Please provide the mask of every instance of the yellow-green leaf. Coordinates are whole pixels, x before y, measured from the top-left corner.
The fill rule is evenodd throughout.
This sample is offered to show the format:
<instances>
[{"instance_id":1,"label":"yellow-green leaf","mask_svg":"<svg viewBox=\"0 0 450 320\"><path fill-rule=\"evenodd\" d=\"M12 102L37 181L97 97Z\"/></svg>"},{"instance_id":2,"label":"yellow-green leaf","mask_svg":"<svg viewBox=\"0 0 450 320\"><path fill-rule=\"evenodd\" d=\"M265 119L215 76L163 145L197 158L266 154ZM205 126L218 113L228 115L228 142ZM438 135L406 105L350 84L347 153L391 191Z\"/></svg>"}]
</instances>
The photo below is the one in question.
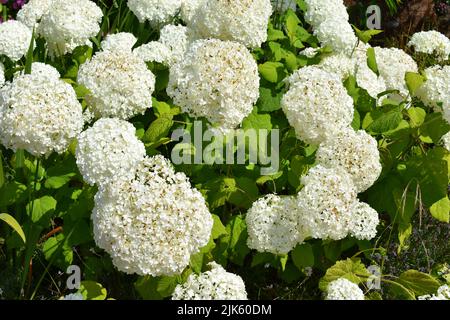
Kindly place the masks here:
<instances>
[{"instance_id":1,"label":"yellow-green leaf","mask_svg":"<svg viewBox=\"0 0 450 320\"><path fill-rule=\"evenodd\" d=\"M21 227L15 218L8 214L5 213L1 213L3 214L0 214L0 220L2 220L5 222L12 228L16 231L23 241L25 244L26 242L26 238L24 233Z\"/></svg>"}]
</instances>

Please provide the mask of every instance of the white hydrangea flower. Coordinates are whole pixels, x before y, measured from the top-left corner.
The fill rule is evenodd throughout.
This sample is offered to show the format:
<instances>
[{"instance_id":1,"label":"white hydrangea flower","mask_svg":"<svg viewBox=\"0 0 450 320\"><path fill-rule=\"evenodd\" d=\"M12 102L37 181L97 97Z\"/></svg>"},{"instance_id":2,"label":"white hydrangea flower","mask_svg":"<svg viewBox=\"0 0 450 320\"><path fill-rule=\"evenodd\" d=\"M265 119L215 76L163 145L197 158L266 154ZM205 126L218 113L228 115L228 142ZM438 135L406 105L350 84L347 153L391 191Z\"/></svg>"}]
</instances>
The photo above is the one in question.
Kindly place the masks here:
<instances>
[{"instance_id":1,"label":"white hydrangea flower","mask_svg":"<svg viewBox=\"0 0 450 320\"><path fill-rule=\"evenodd\" d=\"M95 206L92 216L94 228L94 238L98 246L110 254L114 265L122 272L155 276L180 274L189 263L191 255L196 253L208 243L213 225L213 219L200 192L192 187L187 177L182 173L176 173L168 160L161 156L146 158L138 165L135 176L132 180L116 180L100 189L95 198Z\"/></svg>"},{"instance_id":2,"label":"white hydrangea flower","mask_svg":"<svg viewBox=\"0 0 450 320\"><path fill-rule=\"evenodd\" d=\"M270 17L272 13L271 0L236 0L232 1L226 0L210 0L202 2L191 19L187 22L189 28L193 31L195 38L215 38L223 40L230 40L239 42L250 48L260 47L262 43L267 40L267 28Z\"/></svg>"},{"instance_id":3,"label":"white hydrangea flower","mask_svg":"<svg viewBox=\"0 0 450 320\"><path fill-rule=\"evenodd\" d=\"M41 64L32 64L32 74L17 74L14 80L5 84L0 90L0 140L4 146L14 150L23 149L36 156L48 156L53 152L64 153L73 139L81 132L83 125L82 108L72 87L60 79L56 70L46 73L41 71L53 69L50 65L45 67Z\"/></svg>"},{"instance_id":4,"label":"white hydrangea flower","mask_svg":"<svg viewBox=\"0 0 450 320\"><path fill-rule=\"evenodd\" d=\"M388 48L374 47L376 59L380 76L385 80L386 88L388 90L399 90L402 97L407 97L409 93L405 80L405 76L407 72L417 72L418 68L416 62L406 53L403 50L395 48Z\"/></svg>"},{"instance_id":5,"label":"white hydrangea flower","mask_svg":"<svg viewBox=\"0 0 450 320\"><path fill-rule=\"evenodd\" d=\"M340 20L336 18L332 17L326 20L314 29L314 34L318 39L323 46L328 46L332 48L336 53L344 53L350 55L354 49L357 44L358 40L350 24L346 21Z\"/></svg>"},{"instance_id":6,"label":"white hydrangea flower","mask_svg":"<svg viewBox=\"0 0 450 320\"><path fill-rule=\"evenodd\" d=\"M135 168L142 160L146 153L144 144L135 136L136 132L135 128L132 124L122 120L110 118L103 118L95 122L93 126L80 134L78 138L78 144L76 150L76 159L77 165L85 181L91 185L98 184L102 185L121 178L128 179L133 177Z\"/></svg>"},{"instance_id":7,"label":"white hydrangea flower","mask_svg":"<svg viewBox=\"0 0 450 320\"><path fill-rule=\"evenodd\" d=\"M450 300L450 286L448 285L443 285L438 288L437 294L429 295L425 295L417 297L418 300Z\"/></svg>"},{"instance_id":8,"label":"white hydrangea flower","mask_svg":"<svg viewBox=\"0 0 450 320\"><path fill-rule=\"evenodd\" d=\"M378 212L371 207L367 203L356 201L352 209L352 217L349 222L349 234L360 240L369 240L374 238L377 233L376 229L379 223L379 217Z\"/></svg>"},{"instance_id":9,"label":"white hydrangea flower","mask_svg":"<svg viewBox=\"0 0 450 320\"><path fill-rule=\"evenodd\" d=\"M84 300L84 298L82 294L80 293L73 293L66 295L60 298L59 300Z\"/></svg>"},{"instance_id":10,"label":"white hydrangea flower","mask_svg":"<svg viewBox=\"0 0 450 320\"><path fill-rule=\"evenodd\" d=\"M20 60L27 52L31 42L32 36L32 32L27 26L22 23L18 21L12 20L8 20L0 24L0 55L4 55L14 61Z\"/></svg>"},{"instance_id":11,"label":"white hydrangea flower","mask_svg":"<svg viewBox=\"0 0 450 320\"><path fill-rule=\"evenodd\" d=\"M43 63L37 62L33 62L32 67L32 74L38 76L43 79L44 78L46 78L50 80L53 79L59 79L60 75L57 69L56 70L53 66ZM15 74L16 77L24 74L24 70L21 71Z\"/></svg>"},{"instance_id":12,"label":"white hydrangea flower","mask_svg":"<svg viewBox=\"0 0 450 320\"><path fill-rule=\"evenodd\" d=\"M38 24L41 19L43 15L49 11L54 0L29 0L17 13L17 20L21 22L31 29L38 27Z\"/></svg>"},{"instance_id":13,"label":"white hydrangea flower","mask_svg":"<svg viewBox=\"0 0 450 320\"><path fill-rule=\"evenodd\" d=\"M446 149L450 152L450 132L448 132L448 133L444 135L441 139L444 147Z\"/></svg>"},{"instance_id":14,"label":"white hydrangea flower","mask_svg":"<svg viewBox=\"0 0 450 320\"><path fill-rule=\"evenodd\" d=\"M186 23L190 23L191 20L194 16L199 7L207 0L182 0L180 14L181 19Z\"/></svg>"},{"instance_id":15,"label":"white hydrangea flower","mask_svg":"<svg viewBox=\"0 0 450 320\"><path fill-rule=\"evenodd\" d=\"M343 21L349 21L349 16L347 10L342 0L329 0L325 1L321 0L305 0L307 8L307 12L305 14L305 20L314 27L318 27L322 23L332 18L334 18Z\"/></svg>"},{"instance_id":16,"label":"white hydrangea flower","mask_svg":"<svg viewBox=\"0 0 450 320\"><path fill-rule=\"evenodd\" d=\"M363 300L365 299L363 291L359 287L358 285L350 281L345 278L339 278L329 283L327 290L326 300Z\"/></svg>"},{"instance_id":17,"label":"white hydrangea flower","mask_svg":"<svg viewBox=\"0 0 450 320\"><path fill-rule=\"evenodd\" d=\"M234 42L213 39L195 41L189 48L183 60L171 67L167 93L182 110L195 117L206 117L214 126L226 129L234 129L241 123L244 118L250 114L259 96L259 77L257 65L249 51L241 44Z\"/></svg>"},{"instance_id":18,"label":"white hydrangea flower","mask_svg":"<svg viewBox=\"0 0 450 320\"><path fill-rule=\"evenodd\" d=\"M132 33L124 32L113 34L109 34L101 43L101 47L103 51L111 51L115 50L125 52L131 52L133 47L137 41L137 39Z\"/></svg>"},{"instance_id":19,"label":"white hydrangea flower","mask_svg":"<svg viewBox=\"0 0 450 320\"><path fill-rule=\"evenodd\" d=\"M350 76L355 74L355 60L351 58L348 55L341 53L337 54L333 54L324 58L317 66L317 67L330 73L334 73L339 76L339 78L343 81Z\"/></svg>"},{"instance_id":20,"label":"white hydrangea flower","mask_svg":"<svg viewBox=\"0 0 450 320\"><path fill-rule=\"evenodd\" d=\"M353 103L353 99L349 96L340 79L336 74L330 73L313 66L309 66L298 70L286 80L290 83L290 89L283 97L281 102L282 108L285 113L290 124L294 128L299 139L311 144L318 144L324 141L328 137L332 136L344 128L348 127L352 123L354 110Z\"/></svg>"},{"instance_id":21,"label":"white hydrangea flower","mask_svg":"<svg viewBox=\"0 0 450 320\"><path fill-rule=\"evenodd\" d=\"M147 62L155 62L163 64L169 66L171 62L173 57L172 52L167 46L157 41L152 41L148 43L138 47L133 50L133 54L139 58Z\"/></svg>"},{"instance_id":22,"label":"white hydrangea flower","mask_svg":"<svg viewBox=\"0 0 450 320\"><path fill-rule=\"evenodd\" d=\"M341 168L328 168L318 165L310 170L306 176L302 177L301 181L304 187L298 194L297 199L297 204L299 212L299 224L305 226L313 238L339 240L347 236L349 229L349 222L352 218L352 214L351 210L356 199L356 189L350 176Z\"/></svg>"},{"instance_id":23,"label":"white hydrangea flower","mask_svg":"<svg viewBox=\"0 0 450 320\"><path fill-rule=\"evenodd\" d=\"M209 266L211 270L200 274L201 275L191 274L187 279L186 283L177 285L172 296L172 300L247 300L247 295L244 282L241 277L235 274L227 272L224 268L215 262L210 262Z\"/></svg>"},{"instance_id":24,"label":"white hydrangea flower","mask_svg":"<svg viewBox=\"0 0 450 320\"><path fill-rule=\"evenodd\" d=\"M47 40L49 52L51 56L58 56L70 53L78 46L86 45L90 45L90 38L96 36L100 29L99 25L103 16L102 10L93 2L89 0L54 0L51 5L51 9L44 13L38 26L37 33Z\"/></svg>"},{"instance_id":25,"label":"white hydrangea flower","mask_svg":"<svg viewBox=\"0 0 450 320\"><path fill-rule=\"evenodd\" d=\"M252 206L247 213L246 219L249 236L247 242L248 247L263 252L269 252L275 254L286 254L294 248L298 244L303 242L307 235L298 224L298 218L296 197L292 196L282 197L274 194L270 194L254 202Z\"/></svg>"},{"instance_id":26,"label":"white hydrangea flower","mask_svg":"<svg viewBox=\"0 0 450 320\"><path fill-rule=\"evenodd\" d=\"M431 30L433 31L425 31L414 33L407 45L409 46L413 46L416 52L426 53L430 55L435 54L440 61L444 61L448 59L450 54L450 39L443 34L437 31Z\"/></svg>"},{"instance_id":27,"label":"white hydrangea flower","mask_svg":"<svg viewBox=\"0 0 450 320\"><path fill-rule=\"evenodd\" d=\"M166 46L171 50L172 56L170 63L172 65L180 61L183 57L191 41L191 36L188 29L184 26L180 25L167 25L161 29L159 41Z\"/></svg>"},{"instance_id":28,"label":"white hydrangea flower","mask_svg":"<svg viewBox=\"0 0 450 320\"><path fill-rule=\"evenodd\" d=\"M446 119L450 124L450 66L433 66L424 70L424 72L427 79L421 87L416 91L416 95L427 105L431 107L435 108L436 111L443 111L445 120Z\"/></svg>"},{"instance_id":29,"label":"white hydrangea flower","mask_svg":"<svg viewBox=\"0 0 450 320\"><path fill-rule=\"evenodd\" d=\"M182 0L128 0L127 4L129 9L133 12L141 23L143 23L147 20L153 26L157 26L168 22L177 14L180 9Z\"/></svg>"},{"instance_id":30,"label":"white hydrangea flower","mask_svg":"<svg viewBox=\"0 0 450 320\"><path fill-rule=\"evenodd\" d=\"M319 164L328 167L341 167L347 171L351 176L358 192L362 192L366 190L375 183L381 173L382 167L380 163L380 156L377 145L377 140L362 130L356 132L351 128L346 128L336 133L320 145L316 154L316 159Z\"/></svg>"},{"instance_id":31,"label":"white hydrangea flower","mask_svg":"<svg viewBox=\"0 0 450 320\"><path fill-rule=\"evenodd\" d=\"M86 97L87 103L97 117L114 117L126 120L136 115L145 113L146 110L152 107L152 96L155 86L155 77L152 72L148 69L144 61L135 55L129 52L118 50L110 51L97 52L93 58L80 66L78 76L78 82L86 87L90 92Z\"/></svg>"}]
</instances>

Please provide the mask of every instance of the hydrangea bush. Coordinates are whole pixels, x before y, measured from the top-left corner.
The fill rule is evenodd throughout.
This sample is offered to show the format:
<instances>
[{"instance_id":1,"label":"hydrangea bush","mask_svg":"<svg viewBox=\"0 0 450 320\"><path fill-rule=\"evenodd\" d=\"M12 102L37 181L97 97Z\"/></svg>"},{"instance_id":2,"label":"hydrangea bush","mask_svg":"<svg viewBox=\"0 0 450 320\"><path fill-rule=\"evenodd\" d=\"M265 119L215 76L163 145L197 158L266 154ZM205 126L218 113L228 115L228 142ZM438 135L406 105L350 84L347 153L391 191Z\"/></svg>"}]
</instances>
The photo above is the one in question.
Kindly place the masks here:
<instances>
[{"instance_id":1,"label":"hydrangea bush","mask_svg":"<svg viewBox=\"0 0 450 320\"><path fill-rule=\"evenodd\" d=\"M90 299L235 299L277 298L343 300L413 299L449 300L450 271L444 263L449 254L449 239L440 239L445 258L391 274L387 258L409 249L411 236L424 215L447 227L450 219L448 191L450 176L450 39L433 30L413 34L406 48L389 48L370 45L374 32L353 28L342 0L231 0L126 0L108 3L85 0L29 0L17 14L17 19L0 23L0 298L85 300ZM190 161L179 164L172 156L178 152L191 161L203 153L193 141L177 143L176 134L198 139L212 132L217 136L213 142L230 151L232 159L243 151L244 164L228 164L225 154L214 154L213 164ZM278 134L277 148L261 143L243 149L220 139L235 131ZM252 161L251 152L263 153L270 149L280 166L268 175L261 174L264 163ZM78 292L63 287L68 266L80 266L82 281Z\"/></svg>"}]
</instances>

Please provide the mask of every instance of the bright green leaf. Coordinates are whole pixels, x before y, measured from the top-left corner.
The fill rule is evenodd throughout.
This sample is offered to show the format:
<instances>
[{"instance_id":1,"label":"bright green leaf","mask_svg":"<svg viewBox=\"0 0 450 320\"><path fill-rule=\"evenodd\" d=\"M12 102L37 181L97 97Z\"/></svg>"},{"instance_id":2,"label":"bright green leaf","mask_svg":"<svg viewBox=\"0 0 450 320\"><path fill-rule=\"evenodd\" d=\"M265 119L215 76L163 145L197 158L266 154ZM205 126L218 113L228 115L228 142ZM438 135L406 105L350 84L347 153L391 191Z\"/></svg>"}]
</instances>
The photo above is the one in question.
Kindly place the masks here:
<instances>
[{"instance_id":1,"label":"bright green leaf","mask_svg":"<svg viewBox=\"0 0 450 320\"><path fill-rule=\"evenodd\" d=\"M7 223L10 227L14 229L21 238L25 244L26 242L26 238L24 233L20 225L15 218L8 214L4 213L3 213L1 214L0 215L0 220L2 220Z\"/></svg>"}]
</instances>

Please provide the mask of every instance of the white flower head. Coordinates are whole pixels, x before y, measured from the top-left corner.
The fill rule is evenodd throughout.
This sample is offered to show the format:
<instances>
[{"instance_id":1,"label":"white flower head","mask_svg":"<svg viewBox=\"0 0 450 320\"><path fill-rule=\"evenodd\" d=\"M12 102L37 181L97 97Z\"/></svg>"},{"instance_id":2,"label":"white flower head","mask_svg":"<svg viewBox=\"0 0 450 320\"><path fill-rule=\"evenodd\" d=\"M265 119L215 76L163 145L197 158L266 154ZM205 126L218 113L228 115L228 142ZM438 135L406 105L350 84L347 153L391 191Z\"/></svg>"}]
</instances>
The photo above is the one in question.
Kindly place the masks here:
<instances>
[{"instance_id":1,"label":"white flower head","mask_svg":"<svg viewBox=\"0 0 450 320\"><path fill-rule=\"evenodd\" d=\"M351 58L348 55L341 53L337 54L333 54L322 59L322 61L316 66L319 68L326 71L331 73L335 73L343 81L349 77L355 74L355 60Z\"/></svg>"},{"instance_id":2,"label":"white flower head","mask_svg":"<svg viewBox=\"0 0 450 320\"><path fill-rule=\"evenodd\" d=\"M155 276L180 274L189 263L191 256L197 252L208 243L213 225L213 220L203 197L199 191L191 187L189 180L183 173L176 173L168 160L161 156L155 156L150 158L144 158L137 167L134 178L127 180L122 179L114 181L100 189L95 198L95 206L92 216L94 228L94 238L98 246L110 254L114 265L121 271L131 274L148 275Z\"/></svg>"},{"instance_id":3,"label":"white flower head","mask_svg":"<svg viewBox=\"0 0 450 320\"><path fill-rule=\"evenodd\" d=\"M143 23L147 20L151 25L156 26L169 22L179 12L181 5L182 0L128 0L127 4L129 9L133 12L141 23Z\"/></svg>"},{"instance_id":4,"label":"white flower head","mask_svg":"<svg viewBox=\"0 0 450 320\"><path fill-rule=\"evenodd\" d=\"M377 233L376 229L379 223L379 219L378 212L371 207L367 204L363 202L356 201L352 209L352 217L349 223L349 233L356 238L360 240L369 240L374 238Z\"/></svg>"},{"instance_id":5,"label":"white flower head","mask_svg":"<svg viewBox=\"0 0 450 320\"><path fill-rule=\"evenodd\" d=\"M101 43L101 47L103 51L111 51L115 50L125 52L131 52L133 47L137 41L137 39L132 33L124 32L113 34L109 34Z\"/></svg>"},{"instance_id":6,"label":"white flower head","mask_svg":"<svg viewBox=\"0 0 450 320\"><path fill-rule=\"evenodd\" d=\"M339 278L329 283L327 290L326 300L363 300L365 299L363 291L359 287L358 285L350 281L345 278Z\"/></svg>"},{"instance_id":7,"label":"white flower head","mask_svg":"<svg viewBox=\"0 0 450 320\"><path fill-rule=\"evenodd\" d=\"M289 91L283 96L281 104L284 111L290 124L294 128L299 139L311 144L318 144L350 125L353 119L353 114L354 110L352 98L349 96L340 79L336 74L327 72L314 66L309 66L298 70L287 80L290 85Z\"/></svg>"},{"instance_id":8,"label":"white flower head","mask_svg":"<svg viewBox=\"0 0 450 320\"><path fill-rule=\"evenodd\" d=\"M441 138L444 148L448 150L450 153L450 132L447 133Z\"/></svg>"},{"instance_id":9,"label":"white flower head","mask_svg":"<svg viewBox=\"0 0 450 320\"><path fill-rule=\"evenodd\" d=\"M167 93L182 110L194 117L205 117L215 126L226 129L234 129L241 123L244 118L250 114L259 96L259 78L257 64L248 50L241 44L234 42L213 39L209 40L199 40L192 43L185 55L184 59L171 68Z\"/></svg>"},{"instance_id":10,"label":"white flower head","mask_svg":"<svg viewBox=\"0 0 450 320\"><path fill-rule=\"evenodd\" d=\"M254 202L252 206L247 213L246 219L249 236L247 242L248 247L263 252L270 252L274 254L286 254L294 248L298 244L302 242L307 235L302 230L298 223L299 222L297 210L296 198L293 196L283 197L272 194L270 194Z\"/></svg>"},{"instance_id":11,"label":"white flower head","mask_svg":"<svg viewBox=\"0 0 450 320\"><path fill-rule=\"evenodd\" d=\"M169 66L173 58L172 51L165 45L160 42L156 41L152 41L138 47L133 50L133 54L141 59L146 62L155 62L163 64Z\"/></svg>"},{"instance_id":12,"label":"white flower head","mask_svg":"<svg viewBox=\"0 0 450 320\"><path fill-rule=\"evenodd\" d=\"M0 88L5 82L5 73L4 75L5 68L3 64L3 63L0 62Z\"/></svg>"},{"instance_id":13,"label":"white flower head","mask_svg":"<svg viewBox=\"0 0 450 320\"><path fill-rule=\"evenodd\" d=\"M180 14L181 19L186 23L190 23L191 19L195 16L196 12L198 9L202 4L203 3L207 1L208 0L182 0Z\"/></svg>"},{"instance_id":14,"label":"white flower head","mask_svg":"<svg viewBox=\"0 0 450 320\"><path fill-rule=\"evenodd\" d=\"M31 0L24 4L24 5L17 13L17 20L21 22L31 29L38 27L39 22L44 14L49 11L54 0Z\"/></svg>"},{"instance_id":15,"label":"white flower head","mask_svg":"<svg viewBox=\"0 0 450 320\"><path fill-rule=\"evenodd\" d=\"M51 56L60 56L72 52L78 46L87 45L91 45L89 38L96 36L100 29L100 23L103 16L102 10L93 2L89 0L54 0L51 5L51 9L44 13L38 26L37 33L46 39L48 46L49 52Z\"/></svg>"},{"instance_id":16,"label":"white flower head","mask_svg":"<svg viewBox=\"0 0 450 320\"><path fill-rule=\"evenodd\" d=\"M14 150L23 149L36 156L48 156L53 152L64 153L73 139L82 131L83 123L82 108L72 87L64 81L60 80L58 72L52 67L47 65L33 63L31 74L17 74L13 81L4 85L0 90L0 140L3 145Z\"/></svg>"},{"instance_id":17,"label":"white flower head","mask_svg":"<svg viewBox=\"0 0 450 320\"><path fill-rule=\"evenodd\" d=\"M90 91L86 98L87 103L97 117L114 117L126 120L143 113L148 109L152 107L152 96L155 86L155 77L152 72L148 69L144 61L130 52L119 50L107 51L97 52L93 58L80 66L78 76L78 82L86 87Z\"/></svg>"},{"instance_id":18,"label":"white flower head","mask_svg":"<svg viewBox=\"0 0 450 320\"><path fill-rule=\"evenodd\" d=\"M135 167L141 162L145 155L145 147L143 143L137 139L135 127L132 124L122 120L109 118L103 118L95 122L93 126L80 134L78 138L78 143L76 151L76 161L79 169L85 181L92 185L97 183L101 185L122 178L128 179L134 176Z\"/></svg>"},{"instance_id":19,"label":"white flower head","mask_svg":"<svg viewBox=\"0 0 450 320\"><path fill-rule=\"evenodd\" d=\"M226 271L223 267L214 262L209 264L211 270L200 274L201 275L191 274L185 284L177 285L172 296L172 300L247 300L247 295L244 282L240 276Z\"/></svg>"},{"instance_id":20,"label":"white flower head","mask_svg":"<svg viewBox=\"0 0 450 320\"><path fill-rule=\"evenodd\" d=\"M18 21L13 20L9 20L0 24L0 55L5 55L13 61L20 60L27 52L31 42L32 36L32 32L27 26L22 23Z\"/></svg>"},{"instance_id":21,"label":"white flower head","mask_svg":"<svg viewBox=\"0 0 450 320\"><path fill-rule=\"evenodd\" d=\"M314 34L318 39L323 46L328 46L332 48L336 53L344 53L350 55L354 49L357 44L358 40L350 24L346 21L341 20L332 17L332 18L326 20L314 29Z\"/></svg>"},{"instance_id":22,"label":"white flower head","mask_svg":"<svg viewBox=\"0 0 450 320\"><path fill-rule=\"evenodd\" d=\"M325 1L321 0L305 0L307 8L305 15L305 20L309 23L314 27L318 27L322 23L333 18L337 20L344 21L349 21L349 16L345 6L342 0L329 0Z\"/></svg>"},{"instance_id":23,"label":"white flower head","mask_svg":"<svg viewBox=\"0 0 450 320\"><path fill-rule=\"evenodd\" d=\"M405 80L405 76L407 72L417 72L418 68L416 62L406 53L403 50L395 48L388 48L374 47L376 60L380 76L384 79L387 90L399 90L401 95L404 97L408 96L409 92Z\"/></svg>"},{"instance_id":24,"label":"white flower head","mask_svg":"<svg viewBox=\"0 0 450 320\"><path fill-rule=\"evenodd\" d=\"M380 163L380 157L377 145L377 141L363 130L355 132L351 127L340 131L325 141L320 145L316 155L317 162L326 167L341 167L347 171L351 176L358 192L362 192L366 190L375 183L381 173L382 167Z\"/></svg>"},{"instance_id":25,"label":"white flower head","mask_svg":"<svg viewBox=\"0 0 450 320\"><path fill-rule=\"evenodd\" d=\"M226 0L210 0L208 1L203 1L195 11L193 15L187 22L189 27L197 38L215 38L225 40L237 41L250 48L260 47L262 43L267 40L267 27L272 11L271 0L236 0L232 1Z\"/></svg>"},{"instance_id":26,"label":"white flower head","mask_svg":"<svg viewBox=\"0 0 450 320\"><path fill-rule=\"evenodd\" d=\"M339 240L347 236L349 228L349 222L352 217L351 210L356 199L356 189L350 176L342 168L327 168L320 165L312 168L306 176L302 177L301 181L304 187L297 195L297 204L299 212L299 224L305 226L313 238Z\"/></svg>"},{"instance_id":27,"label":"white flower head","mask_svg":"<svg viewBox=\"0 0 450 320\"><path fill-rule=\"evenodd\" d=\"M413 46L416 52L425 53L430 55L435 54L440 61L444 61L448 59L450 54L450 39L443 34L437 31L431 30L433 31L424 31L413 34L410 41L407 46Z\"/></svg>"}]
</instances>

